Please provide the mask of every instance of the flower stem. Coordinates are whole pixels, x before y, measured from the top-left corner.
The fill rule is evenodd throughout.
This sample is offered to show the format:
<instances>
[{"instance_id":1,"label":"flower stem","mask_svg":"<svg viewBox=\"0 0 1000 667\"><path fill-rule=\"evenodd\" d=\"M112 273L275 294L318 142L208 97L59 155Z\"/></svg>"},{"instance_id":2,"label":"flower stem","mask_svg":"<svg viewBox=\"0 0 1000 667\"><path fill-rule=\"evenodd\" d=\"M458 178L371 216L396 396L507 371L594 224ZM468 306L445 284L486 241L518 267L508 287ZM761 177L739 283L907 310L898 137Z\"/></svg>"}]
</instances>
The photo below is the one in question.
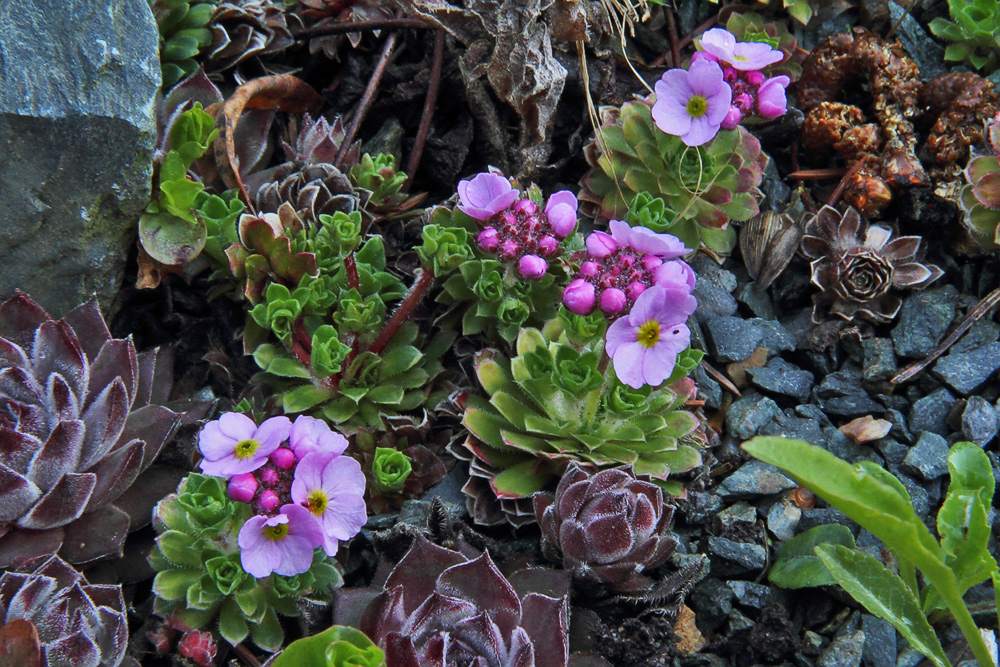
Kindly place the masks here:
<instances>
[{"instance_id":1,"label":"flower stem","mask_svg":"<svg viewBox=\"0 0 1000 667\"><path fill-rule=\"evenodd\" d=\"M431 126L441 81L446 34L444 30L438 29L436 36L430 78L420 122L413 148L410 153L405 171L407 179L403 189L408 192L417 171Z\"/></svg>"},{"instance_id":2,"label":"flower stem","mask_svg":"<svg viewBox=\"0 0 1000 667\"><path fill-rule=\"evenodd\" d=\"M413 311L420 302L427 290L433 282L434 276L433 270L429 267L421 268L416 280L405 297L377 337L369 347L368 351L379 354L397 333L404 322L411 316Z\"/></svg>"},{"instance_id":3,"label":"flower stem","mask_svg":"<svg viewBox=\"0 0 1000 667\"><path fill-rule=\"evenodd\" d=\"M300 362L308 367L310 365L311 351L311 341L305 329L303 318L296 319L292 326L292 352Z\"/></svg>"}]
</instances>

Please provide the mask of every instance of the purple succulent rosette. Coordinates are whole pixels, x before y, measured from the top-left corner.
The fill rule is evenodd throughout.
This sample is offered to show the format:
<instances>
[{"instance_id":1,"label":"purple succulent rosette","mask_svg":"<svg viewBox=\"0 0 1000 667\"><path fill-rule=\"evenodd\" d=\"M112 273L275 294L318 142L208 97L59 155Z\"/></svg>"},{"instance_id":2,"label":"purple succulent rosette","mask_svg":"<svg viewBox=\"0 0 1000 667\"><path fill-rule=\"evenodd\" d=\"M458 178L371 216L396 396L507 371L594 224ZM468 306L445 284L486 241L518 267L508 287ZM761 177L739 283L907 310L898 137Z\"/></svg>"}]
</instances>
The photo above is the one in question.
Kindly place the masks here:
<instances>
[{"instance_id":1,"label":"purple succulent rosette","mask_svg":"<svg viewBox=\"0 0 1000 667\"><path fill-rule=\"evenodd\" d=\"M570 465L561 479L554 495L542 493L535 494L534 503L536 518L542 530L543 550L551 560L558 561L578 579L591 584L605 585L614 591L633 591L647 589L651 582L643 573L664 563L676 548L677 542L669 532L673 516L673 507L664 506L661 489L651 482L637 479L630 467L613 468L593 474L574 463Z\"/></svg>"},{"instance_id":2,"label":"purple succulent rosette","mask_svg":"<svg viewBox=\"0 0 1000 667\"><path fill-rule=\"evenodd\" d=\"M558 599L536 592L522 593L500 573L487 552L472 560L460 553L434 545L419 536L410 549L389 575L383 591L365 610L360 627L386 653L386 664L393 667L566 667L568 660L568 608L566 596Z\"/></svg>"}]
</instances>

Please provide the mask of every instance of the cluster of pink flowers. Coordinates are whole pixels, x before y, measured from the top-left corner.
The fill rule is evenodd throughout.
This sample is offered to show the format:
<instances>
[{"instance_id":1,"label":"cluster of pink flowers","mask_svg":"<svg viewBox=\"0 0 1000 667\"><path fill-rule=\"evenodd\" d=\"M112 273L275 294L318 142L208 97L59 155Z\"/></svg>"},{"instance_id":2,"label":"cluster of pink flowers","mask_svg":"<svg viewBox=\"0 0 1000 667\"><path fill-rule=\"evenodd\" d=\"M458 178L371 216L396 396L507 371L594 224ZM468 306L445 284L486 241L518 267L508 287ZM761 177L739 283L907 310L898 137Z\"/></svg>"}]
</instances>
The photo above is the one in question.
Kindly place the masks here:
<instances>
[{"instance_id":1,"label":"cluster of pink flowers","mask_svg":"<svg viewBox=\"0 0 1000 667\"><path fill-rule=\"evenodd\" d=\"M677 258L691 251L678 239L670 234L658 234L642 227L631 227L623 221L611 220L610 233L594 232L587 237L587 258L581 265L579 275L564 289L563 302L569 310L578 314L589 314L596 306L609 317L617 318L609 327L606 337L606 351L611 358L616 375L624 383L635 388L663 383L672 373L678 356L690 343L690 331L685 323L698 304L691 294L695 284L695 274L687 263Z\"/></svg>"},{"instance_id":2,"label":"cluster of pink flowers","mask_svg":"<svg viewBox=\"0 0 1000 667\"><path fill-rule=\"evenodd\" d=\"M687 146L698 146L710 141L722 129L733 129L746 118L754 116L764 119L778 118L787 111L786 88L791 80L786 76L767 77L759 70L784 59L784 54L765 43L737 42L733 34L719 27L704 32L700 40L701 51L694 53L689 70L675 69L668 70L655 85L656 99L652 111L654 122L664 132L678 136Z\"/></svg>"},{"instance_id":3,"label":"cluster of pink flowers","mask_svg":"<svg viewBox=\"0 0 1000 667\"><path fill-rule=\"evenodd\" d=\"M203 428L199 436L199 448L203 456L200 466L205 474L229 478L228 493L233 500L250 504L257 514L246 521L238 537L244 571L258 578L274 573L290 576L307 571L311 566L314 549L321 547L328 556L336 555L339 543L356 535L367 520L364 498L365 478L358 461L343 455L348 444L345 438L319 419L299 415L293 424L287 417L272 417L259 425L242 413L226 413Z\"/></svg>"},{"instance_id":4,"label":"cluster of pink flowers","mask_svg":"<svg viewBox=\"0 0 1000 667\"><path fill-rule=\"evenodd\" d=\"M541 279L548 271L548 259L558 254L560 241L570 234L576 226L578 201L571 191L561 191L551 195L542 211L532 199L519 198L520 194L503 175L492 172L483 172L468 180L460 181L457 188L460 200L458 209L484 224L475 240L485 252L496 253L498 260L505 263L516 262L518 274L527 279Z\"/></svg>"}]
</instances>

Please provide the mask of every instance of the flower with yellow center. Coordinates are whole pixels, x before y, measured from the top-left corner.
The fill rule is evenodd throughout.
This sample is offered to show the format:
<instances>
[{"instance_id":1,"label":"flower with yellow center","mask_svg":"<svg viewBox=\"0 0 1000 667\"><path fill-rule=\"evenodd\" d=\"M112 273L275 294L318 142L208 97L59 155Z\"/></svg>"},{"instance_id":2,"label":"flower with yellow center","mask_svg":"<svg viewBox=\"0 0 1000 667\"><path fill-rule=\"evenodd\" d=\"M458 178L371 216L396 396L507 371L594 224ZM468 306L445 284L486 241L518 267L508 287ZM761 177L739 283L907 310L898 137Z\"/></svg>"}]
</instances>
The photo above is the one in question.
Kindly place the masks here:
<instances>
[{"instance_id":1,"label":"flower with yellow center","mask_svg":"<svg viewBox=\"0 0 1000 667\"><path fill-rule=\"evenodd\" d=\"M318 452L314 452L307 455L298 462L291 488L292 500L321 523L324 536L323 548L329 556L336 554L340 541L348 540L360 531L367 519L364 497L365 489L365 477L358 462L350 457Z\"/></svg>"},{"instance_id":2,"label":"flower with yellow center","mask_svg":"<svg viewBox=\"0 0 1000 667\"><path fill-rule=\"evenodd\" d=\"M199 465L205 474L221 477L231 477L255 471L266 463L269 456L289 437L292 422L286 417L274 417L266 420L258 427L250 417L240 413L230 412L222 415L219 419L206 424L199 434L199 449L203 457Z\"/></svg>"}]
</instances>

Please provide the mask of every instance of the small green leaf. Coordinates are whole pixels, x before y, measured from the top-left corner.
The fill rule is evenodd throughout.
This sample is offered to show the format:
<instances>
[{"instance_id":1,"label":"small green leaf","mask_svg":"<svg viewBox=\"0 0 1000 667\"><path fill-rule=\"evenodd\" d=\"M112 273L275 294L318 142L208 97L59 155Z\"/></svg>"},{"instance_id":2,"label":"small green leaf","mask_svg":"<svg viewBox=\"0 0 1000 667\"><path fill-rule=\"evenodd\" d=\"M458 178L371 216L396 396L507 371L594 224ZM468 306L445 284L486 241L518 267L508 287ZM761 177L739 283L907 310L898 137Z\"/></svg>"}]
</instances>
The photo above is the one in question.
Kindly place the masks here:
<instances>
[{"instance_id":1,"label":"small green leaf","mask_svg":"<svg viewBox=\"0 0 1000 667\"><path fill-rule=\"evenodd\" d=\"M158 536L156 542L163 556L173 563L182 567L198 569L202 566L200 554L197 550L192 549L195 540L191 536L175 530L169 530Z\"/></svg>"},{"instance_id":2,"label":"small green leaf","mask_svg":"<svg viewBox=\"0 0 1000 667\"><path fill-rule=\"evenodd\" d=\"M232 598L227 598L222 605L219 620L219 631L223 638L231 644L235 646L243 641L249 633L249 629L246 621L240 608Z\"/></svg>"},{"instance_id":3,"label":"small green leaf","mask_svg":"<svg viewBox=\"0 0 1000 667\"><path fill-rule=\"evenodd\" d=\"M283 644L284 636L280 622L274 610L268 608L264 614L263 618L252 626L252 637L255 644L268 651L274 652L279 650Z\"/></svg>"},{"instance_id":4,"label":"small green leaf","mask_svg":"<svg viewBox=\"0 0 1000 667\"><path fill-rule=\"evenodd\" d=\"M360 630L344 626L334 626L319 634L294 641L275 659L272 667L345 667L349 665L359 667L382 667L385 658L383 652Z\"/></svg>"},{"instance_id":5,"label":"small green leaf","mask_svg":"<svg viewBox=\"0 0 1000 667\"><path fill-rule=\"evenodd\" d=\"M139 222L139 236L143 249L154 259L162 264L173 265L181 264L197 256L203 248L207 239L207 231L204 224L189 221L165 211L143 213Z\"/></svg>"},{"instance_id":6,"label":"small green leaf","mask_svg":"<svg viewBox=\"0 0 1000 667\"><path fill-rule=\"evenodd\" d=\"M821 545L814 548L817 554L839 585L871 613L893 625L912 647L927 657L938 667L950 667L949 662L933 629L925 617L915 596L899 577L891 573L876 559L863 553L839 545Z\"/></svg>"},{"instance_id":7,"label":"small green leaf","mask_svg":"<svg viewBox=\"0 0 1000 667\"><path fill-rule=\"evenodd\" d=\"M153 584L153 591L159 597L166 600L182 600L186 598L187 591L190 586L198 582L202 574L201 570L187 569L176 569L159 572L155 577Z\"/></svg>"},{"instance_id":8,"label":"small green leaf","mask_svg":"<svg viewBox=\"0 0 1000 667\"><path fill-rule=\"evenodd\" d=\"M817 526L791 539L785 543L769 575L770 581L780 587L792 589L829 585L837 583L826 567L814 552L816 546L824 544L838 545L853 549L855 545L853 536L847 527L839 524L829 524Z\"/></svg>"},{"instance_id":9,"label":"small green leaf","mask_svg":"<svg viewBox=\"0 0 1000 667\"><path fill-rule=\"evenodd\" d=\"M283 399L283 410L287 413L295 413L302 412L318 404L331 398L330 392L310 384L299 387L284 394Z\"/></svg>"}]
</instances>

